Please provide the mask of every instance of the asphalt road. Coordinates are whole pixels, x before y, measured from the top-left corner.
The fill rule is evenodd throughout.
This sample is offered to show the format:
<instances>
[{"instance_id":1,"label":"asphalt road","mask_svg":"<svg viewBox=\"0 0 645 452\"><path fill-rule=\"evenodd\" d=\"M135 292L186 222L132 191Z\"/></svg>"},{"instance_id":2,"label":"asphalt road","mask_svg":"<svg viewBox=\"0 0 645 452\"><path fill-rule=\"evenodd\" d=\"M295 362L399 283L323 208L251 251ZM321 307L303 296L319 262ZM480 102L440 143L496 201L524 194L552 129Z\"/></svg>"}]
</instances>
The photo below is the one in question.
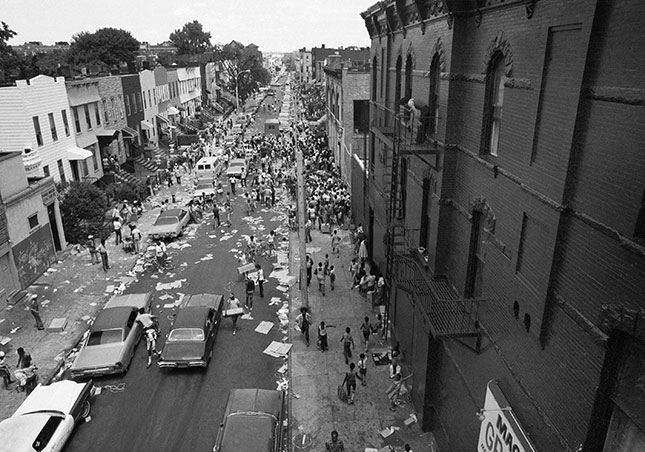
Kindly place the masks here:
<instances>
[{"instance_id":1,"label":"asphalt road","mask_svg":"<svg viewBox=\"0 0 645 452\"><path fill-rule=\"evenodd\" d=\"M260 300L257 289L252 316L254 320L238 319L238 333L233 337L231 319L223 318L215 343L213 357L207 370L161 370L156 365L146 368L145 342L139 344L127 376L96 379L94 384L105 387L93 403L91 422L80 425L66 448L65 452L88 451L149 451L196 452L212 450L230 389L252 387L276 389L277 371L284 361L261 353L272 340L281 340L276 313L278 306L267 306L271 297L283 295L276 290L277 280L271 279L265 286L265 298ZM242 235L265 234L282 223L269 221L276 216L276 211L256 212L253 217L263 217L264 232L251 231L249 223L240 218L247 214L240 196L234 201L233 227L213 230L212 221L208 218L196 227L195 236L178 240L192 246L181 249L168 249L174 254L175 274L148 273L128 288L127 293L152 291L153 295L153 312L160 317L162 334L158 346L160 351L175 309L163 309L163 305L174 300L159 298L166 294L176 300L180 294L216 293L226 296L230 287L240 300L244 301L244 289L241 277L237 273L238 260L229 250L243 239ZM277 323L267 336L253 331L261 319ZM157 283L168 283L183 279L181 288L157 291ZM260 259L267 278L273 266L265 259ZM229 232L236 229L237 233L229 240L221 241L222 231ZM200 261L210 253L213 259Z\"/></svg>"}]
</instances>

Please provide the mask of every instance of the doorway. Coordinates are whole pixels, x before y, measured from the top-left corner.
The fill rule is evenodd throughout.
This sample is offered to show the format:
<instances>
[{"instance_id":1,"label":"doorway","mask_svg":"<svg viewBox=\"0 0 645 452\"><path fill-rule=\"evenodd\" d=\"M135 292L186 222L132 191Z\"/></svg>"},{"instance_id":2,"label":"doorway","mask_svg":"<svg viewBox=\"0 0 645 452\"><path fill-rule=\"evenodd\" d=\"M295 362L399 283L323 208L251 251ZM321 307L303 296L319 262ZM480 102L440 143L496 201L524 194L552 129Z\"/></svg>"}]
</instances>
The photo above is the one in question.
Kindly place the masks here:
<instances>
[{"instance_id":1,"label":"doorway","mask_svg":"<svg viewBox=\"0 0 645 452\"><path fill-rule=\"evenodd\" d=\"M62 248L59 233L58 224L56 220L55 209L55 204L53 203L47 206L47 209L49 221L53 238L55 250L58 252L62 250Z\"/></svg>"},{"instance_id":2,"label":"doorway","mask_svg":"<svg viewBox=\"0 0 645 452\"><path fill-rule=\"evenodd\" d=\"M466 282L464 293L465 298L472 298L481 296L483 270L484 264L484 259L482 247L482 213L478 211L474 211L472 215L471 235L470 240L468 263Z\"/></svg>"}]
</instances>

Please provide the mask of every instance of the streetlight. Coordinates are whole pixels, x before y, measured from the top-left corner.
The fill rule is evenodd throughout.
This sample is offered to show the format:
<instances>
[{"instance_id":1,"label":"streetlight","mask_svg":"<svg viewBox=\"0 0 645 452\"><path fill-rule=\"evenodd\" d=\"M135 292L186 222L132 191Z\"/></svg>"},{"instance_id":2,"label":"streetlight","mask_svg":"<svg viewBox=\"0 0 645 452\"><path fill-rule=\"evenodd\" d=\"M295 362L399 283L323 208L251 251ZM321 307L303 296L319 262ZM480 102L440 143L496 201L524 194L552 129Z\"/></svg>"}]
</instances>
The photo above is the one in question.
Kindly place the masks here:
<instances>
[{"instance_id":1,"label":"streetlight","mask_svg":"<svg viewBox=\"0 0 645 452\"><path fill-rule=\"evenodd\" d=\"M236 98L236 114L239 113L239 93L238 88L239 76L245 73L250 73L250 69L247 69L242 71L237 74L235 82Z\"/></svg>"}]
</instances>

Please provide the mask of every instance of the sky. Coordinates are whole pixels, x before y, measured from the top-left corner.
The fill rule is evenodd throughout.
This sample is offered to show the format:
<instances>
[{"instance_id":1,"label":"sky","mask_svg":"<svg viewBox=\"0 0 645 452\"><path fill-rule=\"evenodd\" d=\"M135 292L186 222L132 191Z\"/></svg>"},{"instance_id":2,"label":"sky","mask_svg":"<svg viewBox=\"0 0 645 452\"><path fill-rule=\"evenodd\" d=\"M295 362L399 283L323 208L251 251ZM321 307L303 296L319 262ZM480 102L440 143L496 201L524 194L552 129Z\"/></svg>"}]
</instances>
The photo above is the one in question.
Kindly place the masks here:
<instances>
[{"instance_id":1,"label":"sky","mask_svg":"<svg viewBox=\"0 0 645 452\"><path fill-rule=\"evenodd\" d=\"M264 52L289 52L304 47L308 48L324 46L332 48L352 46L369 46L369 36L360 14L378 1L376 0L114 0L103 1L81 0L0 0L0 21L6 22L17 35L9 41L9 45L18 45L28 41L39 41L45 44L53 44L57 41L70 41L73 35L82 31L93 32L100 28L111 27L127 30L138 40L154 44L166 41L173 31L194 20L198 20L206 31L211 33L211 44L225 44L235 39L245 45L254 43Z\"/></svg>"}]
</instances>

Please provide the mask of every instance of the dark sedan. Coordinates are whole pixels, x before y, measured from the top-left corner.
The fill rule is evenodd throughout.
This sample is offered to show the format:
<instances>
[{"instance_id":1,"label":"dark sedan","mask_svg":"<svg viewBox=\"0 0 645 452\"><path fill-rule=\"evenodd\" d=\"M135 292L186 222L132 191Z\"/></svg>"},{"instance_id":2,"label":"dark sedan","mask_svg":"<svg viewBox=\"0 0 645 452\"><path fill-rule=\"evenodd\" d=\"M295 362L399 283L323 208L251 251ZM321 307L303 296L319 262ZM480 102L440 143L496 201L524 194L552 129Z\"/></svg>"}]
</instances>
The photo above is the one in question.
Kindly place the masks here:
<instances>
[{"instance_id":1,"label":"dark sedan","mask_svg":"<svg viewBox=\"0 0 645 452\"><path fill-rule=\"evenodd\" d=\"M181 303L172 327L164 345L158 365L162 368L207 367L211 358L216 335L221 321L222 311L222 296L210 294L186 295Z\"/></svg>"},{"instance_id":2,"label":"dark sedan","mask_svg":"<svg viewBox=\"0 0 645 452\"><path fill-rule=\"evenodd\" d=\"M224 415L213 450L215 452L236 452L243 451L266 452L277 452L282 450L285 411L284 392L275 390L255 389L234 389L230 392Z\"/></svg>"}]
</instances>

